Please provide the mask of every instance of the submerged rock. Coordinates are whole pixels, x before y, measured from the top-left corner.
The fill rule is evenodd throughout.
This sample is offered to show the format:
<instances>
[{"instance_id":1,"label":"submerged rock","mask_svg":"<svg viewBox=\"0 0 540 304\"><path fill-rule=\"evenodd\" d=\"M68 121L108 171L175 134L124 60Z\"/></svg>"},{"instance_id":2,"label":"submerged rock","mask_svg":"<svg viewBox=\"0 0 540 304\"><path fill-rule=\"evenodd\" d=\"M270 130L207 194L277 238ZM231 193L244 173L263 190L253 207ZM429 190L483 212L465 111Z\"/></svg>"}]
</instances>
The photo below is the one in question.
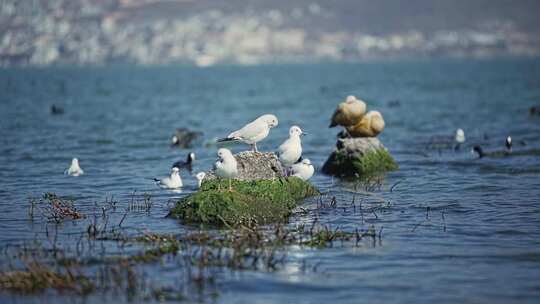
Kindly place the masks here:
<instances>
[{"instance_id":1,"label":"submerged rock","mask_svg":"<svg viewBox=\"0 0 540 304\"><path fill-rule=\"evenodd\" d=\"M329 157L322 168L323 172L330 175L349 177L359 177L372 175L376 173L398 169L398 165L381 142L376 137L356 138L345 138L339 137L336 145L336 149Z\"/></svg>"},{"instance_id":2,"label":"submerged rock","mask_svg":"<svg viewBox=\"0 0 540 304\"><path fill-rule=\"evenodd\" d=\"M235 179L245 181L268 179L273 179L283 177L283 170L280 162L275 153L271 152L262 153L260 152L245 151L234 155L238 165L238 173ZM205 180L211 180L216 178L215 174L211 171L206 174Z\"/></svg>"},{"instance_id":3,"label":"submerged rock","mask_svg":"<svg viewBox=\"0 0 540 304\"><path fill-rule=\"evenodd\" d=\"M318 190L309 183L296 177L280 178L272 180L232 181L233 191L228 191L228 180L205 180L198 192L181 199L169 213L169 217L180 219L187 223L198 223L220 225L235 225L256 223L260 224L285 221L297 205L298 201L307 197L319 194Z\"/></svg>"}]
</instances>

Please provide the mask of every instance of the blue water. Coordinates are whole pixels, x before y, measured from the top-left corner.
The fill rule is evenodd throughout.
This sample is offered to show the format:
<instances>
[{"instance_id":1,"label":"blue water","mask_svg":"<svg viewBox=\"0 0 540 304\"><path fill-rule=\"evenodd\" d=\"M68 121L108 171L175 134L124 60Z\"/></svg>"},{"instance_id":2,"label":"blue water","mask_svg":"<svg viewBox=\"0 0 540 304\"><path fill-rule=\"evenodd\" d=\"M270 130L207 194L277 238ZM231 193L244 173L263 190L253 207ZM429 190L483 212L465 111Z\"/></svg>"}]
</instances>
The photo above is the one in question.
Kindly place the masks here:
<instances>
[{"instance_id":1,"label":"blue water","mask_svg":"<svg viewBox=\"0 0 540 304\"><path fill-rule=\"evenodd\" d=\"M374 193L391 203L375 213L363 214L340 208L321 213L318 221L346 229L374 225L377 230L383 229L381 241L363 243L361 247L339 246L325 249L287 248L287 266L275 272L255 271L221 271L216 284L217 297L203 297L202 301L226 303L324 303L328 302L371 303L407 302L414 303L496 302L537 303L540 298L540 154L540 117L528 116L528 107L540 104L540 60L500 60L496 61L438 61L353 64L287 65L248 67L215 67L202 69L190 67L64 67L12 69L0 69L0 243L2 247L38 239L47 244L46 230L57 229L61 245L74 244L91 219L55 225L39 219L29 220L29 200L48 192L75 198L77 207L86 214L99 213L96 203L112 197L120 203L112 221L117 222L132 198L149 193L155 203L150 212L130 212L122 226L138 231L180 233L197 228L164 217L175 200L194 191L195 179L186 172L181 172L186 187L179 193L158 189L149 178L167 174L173 162L186 156L189 151L169 147L169 140L176 127L188 127L205 133L193 149L197 156L194 172L209 170L216 157L216 147L210 142L264 113L274 113L279 119L279 125L259 146L260 150L273 150L286 138L289 126L297 124L311 134L303 140L304 155L320 168L334 147L337 129L328 129L329 118L337 103L351 93L367 101L368 108L382 111L387 127L379 137L398 162L401 169L386 175L383 186ZM311 182L336 198L340 207L352 202L351 185L317 172ZM458 127L465 130L467 141L461 150L427 148L430 138L437 136L451 136ZM502 150L507 135L513 138L516 156L478 159L470 153L471 147L478 142L488 151ZM145 271L159 283L177 277L180 270L157 263L148 266ZM52 299L53 295L24 297L0 292L1 301L30 302ZM85 174L76 178L62 175L73 157L78 157ZM293 216L290 224L314 222L313 215ZM50 104L64 106L65 115L49 115ZM301 261L317 266L317 271L300 271ZM86 302L95 303L101 301L99 296L91 296ZM71 298L63 296L53 302L70 302ZM238 152L248 147L235 144L233 151ZM316 201L305 202L305 207L315 206Z\"/></svg>"}]
</instances>

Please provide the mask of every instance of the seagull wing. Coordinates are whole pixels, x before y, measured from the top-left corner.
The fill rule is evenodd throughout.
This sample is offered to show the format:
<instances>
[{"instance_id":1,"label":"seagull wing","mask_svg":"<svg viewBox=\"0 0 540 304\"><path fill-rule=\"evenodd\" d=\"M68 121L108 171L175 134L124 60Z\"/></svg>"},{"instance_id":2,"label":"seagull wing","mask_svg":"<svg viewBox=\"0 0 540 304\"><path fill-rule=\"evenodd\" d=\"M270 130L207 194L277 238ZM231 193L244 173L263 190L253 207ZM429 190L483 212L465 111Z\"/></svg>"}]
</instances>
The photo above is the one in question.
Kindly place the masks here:
<instances>
[{"instance_id":1,"label":"seagull wing","mask_svg":"<svg viewBox=\"0 0 540 304\"><path fill-rule=\"evenodd\" d=\"M249 139L253 138L260 134L264 132L268 126L265 122L259 121L256 120L246 125L240 129L229 134L228 138Z\"/></svg>"}]
</instances>

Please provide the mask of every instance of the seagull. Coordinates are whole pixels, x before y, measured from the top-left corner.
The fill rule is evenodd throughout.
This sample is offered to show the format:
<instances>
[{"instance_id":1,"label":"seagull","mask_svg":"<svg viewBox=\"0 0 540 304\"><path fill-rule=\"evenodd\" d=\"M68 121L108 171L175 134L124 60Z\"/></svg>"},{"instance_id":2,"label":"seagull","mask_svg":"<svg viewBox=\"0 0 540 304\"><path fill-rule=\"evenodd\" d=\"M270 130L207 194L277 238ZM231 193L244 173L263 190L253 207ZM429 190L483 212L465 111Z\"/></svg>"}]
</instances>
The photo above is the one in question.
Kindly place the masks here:
<instances>
[{"instance_id":1,"label":"seagull","mask_svg":"<svg viewBox=\"0 0 540 304\"><path fill-rule=\"evenodd\" d=\"M200 188L202 184L203 179L205 178L206 174L205 172L199 172L196 174L196 178L198 182L198 188Z\"/></svg>"},{"instance_id":2,"label":"seagull","mask_svg":"<svg viewBox=\"0 0 540 304\"><path fill-rule=\"evenodd\" d=\"M257 148L256 143L262 140L268 136L270 129L278 125L278 120L276 116L271 114L266 114L261 116L255 120L249 123L240 129L229 134L226 138L218 139L218 142L235 141L240 141L247 144L251 145L254 152L258 152Z\"/></svg>"},{"instance_id":3,"label":"seagull","mask_svg":"<svg viewBox=\"0 0 540 304\"><path fill-rule=\"evenodd\" d=\"M455 139L455 141L459 144L460 144L464 143L466 138L465 139L465 134L463 130L463 129L460 128L456 130Z\"/></svg>"},{"instance_id":4,"label":"seagull","mask_svg":"<svg viewBox=\"0 0 540 304\"><path fill-rule=\"evenodd\" d=\"M178 161L173 164L172 167L176 167L180 169L185 168L190 172L192 171L192 163L195 159L195 154L194 152L190 152L187 157L185 161L181 160Z\"/></svg>"},{"instance_id":5,"label":"seagull","mask_svg":"<svg viewBox=\"0 0 540 304\"><path fill-rule=\"evenodd\" d=\"M217 154L219 159L214 165L214 170L216 175L220 178L224 178L229 179L229 191L233 190L231 184L231 179L235 178L238 173L237 162L235 158L232 154L230 150L225 148L220 148Z\"/></svg>"},{"instance_id":6,"label":"seagull","mask_svg":"<svg viewBox=\"0 0 540 304\"><path fill-rule=\"evenodd\" d=\"M353 137L375 137L384 130L385 124L384 120L381 113L377 111L370 111L365 114L357 124L350 126L346 127L347 132Z\"/></svg>"},{"instance_id":7,"label":"seagull","mask_svg":"<svg viewBox=\"0 0 540 304\"><path fill-rule=\"evenodd\" d=\"M291 166L292 172L292 176L298 177L305 181L309 179L313 176L314 172L314 168L309 159L304 159L300 162L295 164Z\"/></svg>"},{"instance_id":8,"label":"seagull","mask_svg":"<svg viewBox=\"0 0 540 304\"><path fill-rule=\"evenodd\" d=\"M279 146L277 154L279 159L284 167L289 167L295 163L299 160L302 154L302 150L301 141L300 137L306 134L299 127L295 125L290 128L289 133L289 138Z\"/></svg>"},{"instance_id":9,"label":"seagull","mask_svg":"<svg viewBox=\"0 0 540 304\"><path fill-rule=\"evenodd\" d=\"M165 189L177 189L182 187L183 185L179 172L180 172L180 169L176 167L171 168L171 172L170 176L165 177L161 178L154 178L154 180L159 187Z\"/></svg>"},{"instance_id":10,"label":"seagull","mask_svg":"<svg viewBox=\"0 0 540 304\"><path fill-rule=\"evenodd\" d=\"M79 176L84 174L84 172L79 165L79 162L77 158L73 158L71 164L71 165L64 173L65 175L74 176Z\"/></svg>"},{"instance_id":11,"label":"seagull","mask_svg":"<svg viewBox=\"0 0 540 304\"><path fill-rule=\"evenodd\" d=\"M460 128L456 130L455 136L455 140L456 144L454 148L454 150L459 150L461 146L465 141L466 139L465 134L463 130L463 129Z\"/></svg>"},{"instance_id":12,"label":"seagull","mask_svg":"<svg viewBox=\"0 0 540 304\"><path fill-rule=\"evenodd\" d=\"M366 104L364 101L357 99L354 95L350 95L346 98L345 102L341 102L336 109L332 116L331 121L329 128L341 125L345 127L357 124L359 122L366 111Z\"/></svg>"}]
</instances>

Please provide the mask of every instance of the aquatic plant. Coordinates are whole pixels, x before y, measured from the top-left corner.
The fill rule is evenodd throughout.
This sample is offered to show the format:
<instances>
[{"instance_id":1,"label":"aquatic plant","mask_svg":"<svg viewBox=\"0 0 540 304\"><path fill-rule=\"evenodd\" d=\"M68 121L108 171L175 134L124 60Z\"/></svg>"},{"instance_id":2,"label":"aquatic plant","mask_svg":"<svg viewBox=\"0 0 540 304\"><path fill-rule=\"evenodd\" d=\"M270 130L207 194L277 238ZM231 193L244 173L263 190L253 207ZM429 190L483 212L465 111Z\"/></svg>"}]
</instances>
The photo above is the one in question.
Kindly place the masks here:
<instances>
[{"instance_id":1,"label":"aquatic plant","mask_svg":"<svg viewBox=\"0 0 540 304\"><path fill-rule=\"evenodd\" d=\"M169 214L170 217L181 219L188 223L200 223L236 226L240 224L259 223L269 223L282 221L286 219L297 205L297 201L307 197L319 194L319 191L308 182L295 177L270 180L244 181L232 180L233 191L228 191L228 180L214 180L204 181L199 191L179 201Z\"/></svg>"}]
</instances>

